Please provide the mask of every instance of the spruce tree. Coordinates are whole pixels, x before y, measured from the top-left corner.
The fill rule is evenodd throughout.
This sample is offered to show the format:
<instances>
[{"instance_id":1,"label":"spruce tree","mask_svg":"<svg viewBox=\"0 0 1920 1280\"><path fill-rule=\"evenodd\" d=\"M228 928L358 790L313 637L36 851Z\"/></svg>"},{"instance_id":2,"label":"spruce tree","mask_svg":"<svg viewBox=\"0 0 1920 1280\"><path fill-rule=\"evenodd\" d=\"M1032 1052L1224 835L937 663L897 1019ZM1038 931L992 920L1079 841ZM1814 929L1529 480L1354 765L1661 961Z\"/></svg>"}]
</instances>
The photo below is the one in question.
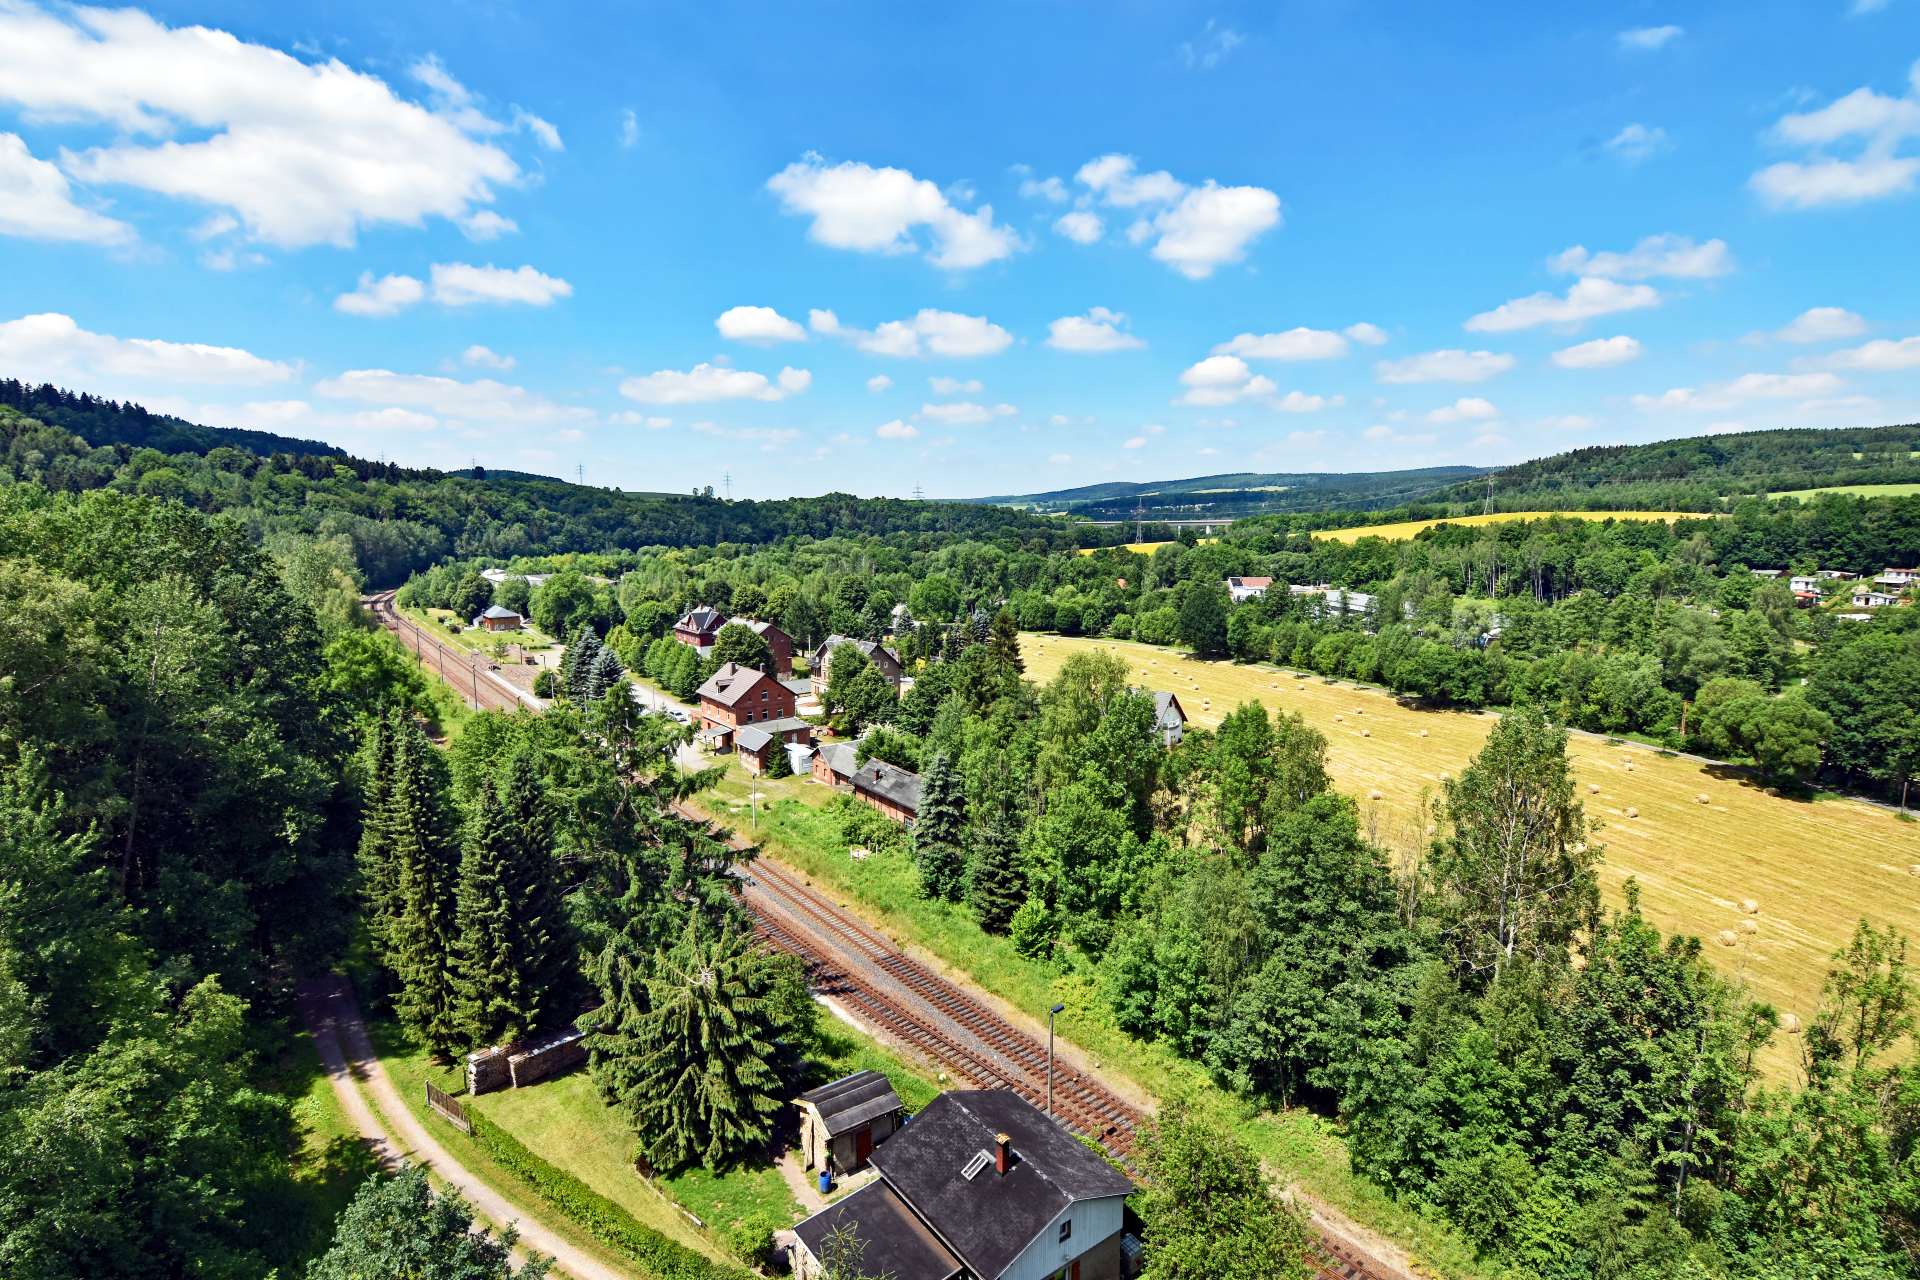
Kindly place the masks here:
<instances>
[{"instance_id":1,"label":"spruce tree","mask_svg":"<svg viewBox=\"0 0 1920 1280\"><path fill-rule=\"evenodd\" d=\"M584 701L596 702L608 692L619 688L623 681L625 673L624 665L616 652L610 648L603 646L596 656L591 668L585 675Z\"/></svg>"},{"instance_id":2,"label":"spruce tree","mask_svg":"<svg viewBox=\"0 0 1920 1280\"><path fill-rule=\"evenodd\" d=\"M601 651L599 639L590 626L581 624L567 648L562 665L562 674L567 696L577 703L583 700L588 679Z\"/></svg>"},{"instance_id":3,"label":"spruce tree","mask_svg":"<svg viewBox=\"0 0 1920 1280\"><path fill-rule=\"evenodd\" d=\"M1009 611L1002 609L994 616L987 641L990 651L996 659L1009 666L1015 671L1024 672L1024 664L1020 654L1017 623Z\"/></svg>"},{"instance_id":4,"label":"spruce tree","mask_svg":"<svg viewBox=\"0 0 1920 1280\"><path fill-rule=\"evenodd\" d=\"M913 835L913 849L924 896L958 901L964 887L966 864L964 845L965 827L963 780L945 752L932 753L922 779L922 799Z\"/></svg>"},{"instance_id":5,"label":"spruce tree","mask_svg":"<svg viewBox=\"0 0 1920 1280\"><path fill-rule=\"evenodd\" d=\"M1006 815L994 815L973 827L966 872L966 899L983 928L990 932L1004 933L1027 894L1020 862L1017 830Z\"/></svg>"},{"instance_id":6,"label":"spruce tree","mask_svg":"<svg viewBox=\"0 0 1920 1280\"><path fill-rule=\"evenodd\" d=\"M392 870L392 908L385 931L384 961L401 983L394 1007L399 1018L437 1054L449 1055L461 1038L453 1016L454 887L457 871L457 846L449 803L445 764L417 725L407 722L396 737L392 788L385 807L384 823Z\"/></svg>"},{"instance_id":7,"label":"spruce tree","mask_svg":"<svg viewBox=\"0 0 1920 1280\"><path fill-rule=\"evenodd\" d=\"M499 795L513 834L514 855L505 879L505 890L514 912L516 960L524 983L520 1018L527 1031L561 1024L578 1005L579 985L576 968L576 943L564 906L565 893L554 854L554 814L532 753L523 749L509 760Z\"/></svg>"},{"instance_id":8,"label":"spruce tree","mask_svg":"<svg viewBox=\"0 0 1920 1280\"><path fill-rule=\"evenodd\" d=\"M607 1104L619 1110L637 1128L637 1104L643 1084L642 1067L646 1053L643 1033L650 1007L645 958L628 948L615 946L600 958L595 979L602 1004L580 1020L591 1078Z\"/></svg>"},{"instance_id":9,"label":"spruce tree","mask_svg":"<svg viewBox=\"0 0 1920 1280\"><path fill-rule=\"evenodd\" d=\"M515 948L515 923L506 885L508 869L515 857L514 834L491 779L483 780L463 848L456 897L453 985L455 1023L468 1043L480 1045L509 1042L527 1030L521 1015L523 1007L522 980Z\"/></svg>"},{"instance_id":10,"label":"spruce tree","mask_svg":"<svg viewBox=\"0 0 1920 1280\"><path fill-rule=\"evenodd\" d=\"M692 917L674 949L657 957L647 986L651 1006L641 1018L639 1037L643 1050L634 1084L622 1101L656 1168L674 1169L698 1162L713 1170L768 1140L782 1103L774 1043L779 1031L769 996L775 974L768 955L755 946L750 936L728 929L704 934L698 917Z\"/></svg>"},{"instance_id":11,"label":"spruce tree","mask_svg":"<svg viewBox=\"0 0 1920 1280\"><path fill-rule=\"evenodd\" d=\"M363 903L370 933L379 948L392 910L392 881L391 842L386 829L387 810L393 781L398 710L372 719L361 747L361 836L357 853Z\"/></svg>"}]
</instances>

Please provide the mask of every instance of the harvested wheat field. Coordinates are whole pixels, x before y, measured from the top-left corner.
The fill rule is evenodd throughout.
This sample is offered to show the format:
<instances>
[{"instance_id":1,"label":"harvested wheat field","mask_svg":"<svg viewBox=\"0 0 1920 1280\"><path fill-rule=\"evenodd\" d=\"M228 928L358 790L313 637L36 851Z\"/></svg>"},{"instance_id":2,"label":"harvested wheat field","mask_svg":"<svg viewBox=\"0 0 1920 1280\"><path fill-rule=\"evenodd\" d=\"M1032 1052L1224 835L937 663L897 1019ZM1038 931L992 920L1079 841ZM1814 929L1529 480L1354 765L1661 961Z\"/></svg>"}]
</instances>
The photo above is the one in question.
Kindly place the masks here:
<instances>
[{"instance_id":1,"label":"harvested wheat field","mask_svg":"<svg viewBox=\"0 0 1920 1280\"><path fill-rule=\"evenodd\" d=\"M1556 511L1506 512L1384 524L1351 528L1319 530L1311 534L1312 538L1351 543L1365 537L1377 537L1388 540L1409 540L1423 530L1443 523L1473 527L1517 521L1536 520L1558 517L1595 521L1607 520L1672 522L1681 519L1707 519L1705 512L1597 511Z\"/></svg>"},{"instance_id":2,"label":"harvested wheat field","mask_svg":"<svg viewBox=\"0 0 1920 1280\"><path fill-rule=\"evenodd\" d=\"M1804 1025L1815 1007L1828 961L1863 915L1920 936L1920 827L1879 806L1842 798L1803 802L1781 798L1696 760L1575 732L1570 745L1580 796L1605 848L1601 885L1615 903L1628 876L1640 880L1644 910L1662 929L1698 935L1714 963ZM1404 859L1425 845L1424 801L1438 793L1440 777L1463 767L1485 741L1491 715L1411 709L1385 691L1271 667L1197 661L1170 650L1135 643L1026 634L1021 644L1029 678L1045 682L1071 654L1099 650L1125 659L1143 687L1176 693L1191 722L1209 728L1249 698L1302 715L1328 737L1330 771L1339 790L1355 799L1378 840ZM1781 1034L1769 1054L1769 1069L1784 1072L1799 1056L1797 1038Z\"/></svg>"}]
</instances>

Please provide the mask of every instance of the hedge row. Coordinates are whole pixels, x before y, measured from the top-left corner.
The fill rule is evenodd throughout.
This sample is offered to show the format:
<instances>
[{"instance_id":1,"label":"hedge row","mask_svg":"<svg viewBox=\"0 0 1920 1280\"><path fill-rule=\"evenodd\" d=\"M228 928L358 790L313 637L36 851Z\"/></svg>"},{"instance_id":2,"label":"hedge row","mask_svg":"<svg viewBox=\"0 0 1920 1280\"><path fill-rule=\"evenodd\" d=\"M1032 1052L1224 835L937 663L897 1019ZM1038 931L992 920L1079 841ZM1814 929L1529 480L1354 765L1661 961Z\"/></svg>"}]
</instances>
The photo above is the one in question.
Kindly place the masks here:
<instances>
[{"instance_id":1,"label":"hedge row","mask_svg":"<svg viewBox=\"0 0 1920 1280\"><path fill-rule=\"evenodd\" d=\"M470 1110L474 1140L502 1167L528 1184L542 1199L601 1244L635 1263L650 1280L757 1280L751 1272L715 1262L639 1222L627 1210L531 1152L515 1138Z\"/></svg>"}]
</instances>

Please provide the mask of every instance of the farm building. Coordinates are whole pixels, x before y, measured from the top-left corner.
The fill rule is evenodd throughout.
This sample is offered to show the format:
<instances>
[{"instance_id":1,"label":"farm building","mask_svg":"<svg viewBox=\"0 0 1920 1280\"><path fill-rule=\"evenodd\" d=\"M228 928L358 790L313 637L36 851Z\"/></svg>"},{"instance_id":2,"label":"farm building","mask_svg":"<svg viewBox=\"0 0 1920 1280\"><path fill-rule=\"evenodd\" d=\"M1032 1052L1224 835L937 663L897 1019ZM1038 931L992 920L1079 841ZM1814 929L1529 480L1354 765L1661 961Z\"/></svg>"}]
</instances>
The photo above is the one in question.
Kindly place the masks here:
<instances>
[{"instance_id":1,"label":"farm building","mask_svg":"<svg viewBox=\"0 0 1920 1280\"><path fill-rule=\"evenodd\" d=\"M698 606L688 610L674 625L673 634L677 640L694 648L701 657L709 656L718 632L728 623L728 618L721 612L706 606Z\"/></svg>"},{"instance_id":2,"label":"farm building","mask_svg":"<svg viewBox=\"0 0 1920 1280\"><path fill-rule=\"evenodd\" d=\"M898 688L905 670L897 654L876 642L856 639L838 634L832 635L815 650L811 660L811 677L813 690L817 696L824 696L830 673L832 654L843 645L851 645L867 656L892 685Z\"/></svg>"},{"instance_id":3,"label":"farm building","mask_svg":"<svg viewBox=\"0 0 1920 1280\"><path fill-rule=\"evenodd\" d=\"M500 631L520 631L524 625L524 619L519 613L499 605L490 605L487 609L473 619L471 625L476 628L491 632Z\"/></svg>"},{"instance_id":4,"label":"farm building","mask_svg":"<svg viewBox=\"0 0 1920 1280\"><path fill-rule=\"evenodd\" d=\"M921 794L920 776L879 759L872 759L849 775L849 785L853 794L875 809L902 825L912 823L917 817Z\"/></svg>"},{"instance_id":5,"label":"farm building","mask_svg":"<svg viewBox=\"0 0 1920 1280\"><path fill-rule=\"evenodd\" d=\"M1225 581L1232 602L1238 604L1250 599L1263 597L1274 581L1271 577L1259 576L1228 576Z\"/></svg>"},{"instance_id":6,"label":"farm building","mask_svg":"<svg viewBox=\"0 0 1920 1280\"><path fill-rule=\"evenodd\" d=\"M857 767L855 763L856 749L853 743L835 742L821 745L815 753L811 762L812 777L816 782L843 790L850 790L853 776Z\"/></svg>"},{"instance_id":7,"label":"farm building","mask_svg":"<svg viewBox=\"0 0 1920 1280\"><path fill-rule=\"evenodd\" d=\"M949 1280L960 1275L985 1280L1030 1280L1063 1275L1083 1280L1118 1280L1138 1243L1126 1238L1124 1201L1133 1184L1041 1111L1008 1090L970 1090L945 1092L871 1154L877 1179L797 1225L792 1271L799 1280L819 1280L827 1238L837 1231L851 1230L860 1242L861 1271L900 1280Z\"/></svg>"},{"instance_id":8,"label":"farm building","mask_svg":"<svg viewBox=\"0 0 1920 1280\"><path fill-rule=\"evenodd\" d=\"M768 674L729 662L716 671L698 690L701 731L707 739L722 750L731 744L731 735L737 728L751 724L769 728L776 723L795 719L795 700L792 691Z\"/></svg>"},{"instance_id":9,"label":"farm building","mask_svg":"<svg viewBox=\"0 0 1920 1280\"><path fill-rule=\"evenodd\" d=\"M801 1112L800 1149L803 1169L829 1168L842 1175L865 1168L875 1147L903 1124L904 1106L886 1076L873 1070L862 1070L800 1095L796 1104Z\"/></svg>"}]
</instances>

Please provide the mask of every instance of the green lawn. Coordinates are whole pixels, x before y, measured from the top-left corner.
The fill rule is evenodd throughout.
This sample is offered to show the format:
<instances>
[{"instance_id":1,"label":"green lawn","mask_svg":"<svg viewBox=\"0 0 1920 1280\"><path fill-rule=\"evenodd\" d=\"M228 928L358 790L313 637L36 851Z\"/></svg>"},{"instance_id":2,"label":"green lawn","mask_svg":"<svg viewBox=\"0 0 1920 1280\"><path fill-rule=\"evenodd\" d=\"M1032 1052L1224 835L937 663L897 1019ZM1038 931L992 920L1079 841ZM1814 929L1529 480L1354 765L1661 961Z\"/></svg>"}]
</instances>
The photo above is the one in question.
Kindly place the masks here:
<instances>
[{"instance_id":1,"label":"green lawn","mask_svg":"<svg viewBox=\"0 0 1920 1280\"><path fill-rule=\"evenodd\" d=\"M1097 1070L1127 1077L1156 1098L1184 1097L1226 1119L1275 1168L1325 1202L1392 1239L1438 1275L1465 1279L1491 1274L1474 1259L1471 1247L1449 1228L1394 1200L1352 1170L1335 1124L1303 1110L1258 1111L1214 1084L1203 1070L1159 1044L1140 1041L1118 1028L1090 973L1068 972L1022 957L1005 937L984 933L963 906L920 898L911 859L902 854L875 854L854 863L831 818L819 810L833 792L800 778L760 783L759 826L748 828L747 776L732 763L718 789L697 801L821 888L957 970L1014 1007L1032 1012L1036 1026L1054 1001L1068 1006L1057 1022L1061 1037L1078 1047Z\"/></svg>"},{"instance_id":2,"label":"green lawn","mask_svg":"<svg viewBox=\"0 0 1920 1280\"><path fill-rule=\"evenodd\" d=\"M558 642L529 623L519 632L490 632L471 630L451 610L404 607L400 611L432 634L457 646L486 656L502 656L509 644L517 644L527 650L542 650L555 647ZM446 625L449 620L462 622L462 626L456 630Z\"/></svg>"},{"instance_id":3,"label":"green lawn","mask_svg":"<svg viewBox=\"0 0 1920 1280\"><path fill-rule=\"evenodd\" d=\"M296 1277L331 1244L335 1222L363 1181L377 1169L372 1155L340 1107L308 1036L290 1036L285 1049L262 1071L261 1086L290 1101L299 1144L292 1154L291 1184L276 1193L270 1216L278 1224L277 1247L270 1259L283 1276Z\"/></svg>"}]
</instances>

